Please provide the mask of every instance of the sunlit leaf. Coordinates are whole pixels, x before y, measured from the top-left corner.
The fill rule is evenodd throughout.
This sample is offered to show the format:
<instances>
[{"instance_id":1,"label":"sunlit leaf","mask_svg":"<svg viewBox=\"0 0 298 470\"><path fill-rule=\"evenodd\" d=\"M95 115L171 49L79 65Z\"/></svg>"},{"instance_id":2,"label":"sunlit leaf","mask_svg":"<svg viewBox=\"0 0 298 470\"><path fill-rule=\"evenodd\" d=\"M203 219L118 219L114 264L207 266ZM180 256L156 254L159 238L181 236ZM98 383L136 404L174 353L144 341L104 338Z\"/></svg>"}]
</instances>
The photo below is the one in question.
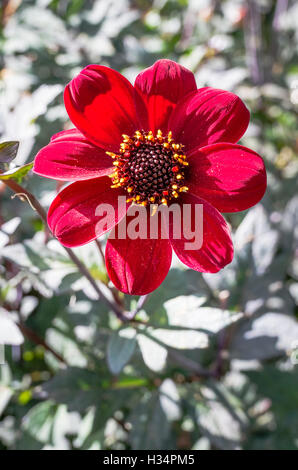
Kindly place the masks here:
<instances>
[{"instance_id":1,"label":"sunlit leaf","mask_svg":"<svg viewBox=\"0 0 298 470\"><path fill-rule=\"evenodd\" d=\"M23 179L29 172L32 168L33 166L33 162L32 162L17 168L13 169L1 174L0 175L0 180L14 180L18 182L19 183L21 183Z\"/></svg>"},{"instance_id":2,"label":"sunlit leaf","mask_svg":"<svg viewBox=\"0 0 298 470\"><path fill-rule=\"evenodd\" d=\"M19 328L14 321L12 316L2 308L0 310L0 345L19 345L23 343L24 339L22 334Z\"/></svg>"},{"instance_id":3,"label":"sunlit leaf","mask_svg":"<svg viewBox=\"0 0 298 470\"><path fill-rule=\"evenodd\" d=\"M140 333L137 337L138 342L142 355L144 361L147 366L150 369L156 372L161 371L164 367L166 363L167 353L166 348L144 335Z\"/></svg>"}]
</instances>

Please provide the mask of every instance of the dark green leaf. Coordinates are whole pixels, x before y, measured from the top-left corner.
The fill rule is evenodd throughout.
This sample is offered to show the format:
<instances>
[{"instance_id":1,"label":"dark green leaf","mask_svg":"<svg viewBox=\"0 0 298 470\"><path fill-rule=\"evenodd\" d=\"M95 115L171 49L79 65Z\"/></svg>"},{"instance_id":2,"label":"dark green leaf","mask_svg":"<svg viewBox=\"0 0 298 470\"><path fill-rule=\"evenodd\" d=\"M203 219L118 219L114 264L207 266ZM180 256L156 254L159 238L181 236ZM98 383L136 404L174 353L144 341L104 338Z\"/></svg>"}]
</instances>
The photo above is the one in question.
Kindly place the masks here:
<instances>
[{"instance_id":1,"label":"dark green leaf","mask_svg":"<svg viewBox=\"0 0 298 470\"><path fill-rule=\"evenodd\" d=\"M68 369L61 371L52 379L43 385L43 391L46 393L47 397L57 403L66 404L69 411L83 411L90 406L93 405L99 406L101 390L100 386L101 384L99 377L91 371L76 367L69 367Z\"/></svg>"},{"instance_id":2,"label":"dark green leaf","mask_svg":"<svg viewBox=\"0 0 298 470\"><path fill-rule=\"evenodd\" d=\"M14 160L17 154L19 143L18 141L9 141L1 143L0 144L0 163L9 163Z\"/></svg>"},{"instance_id":3,"label":"dark green leaf","mask_svg":"<svg viewBox=\"0 0 298 470\"><path fill-rule=\"evenodd\" d=\"M130 359L134 352L136 345L136 340L135 336L126 337L124 334L125 330L121 330L112 334L109 341L107 351L107 359L109 367L112 373L116 375L120 373L123 368L127 363ZM131 330L133 334L133 330L131 329Z\"/></svg>"},{"instance_id":4,"label":"dark green leaf","mask_svg":"<svg viewBox=\"0 0 298 470\"><path fill-rule=\"evenodd\" d=\"M161 405L159 392L155 392L151 397L146 396L135 408L131 415L130 420L132 427L129 437L133 450L157 450L168 449L171 439L169 422L165 413Z\"/></svg>"}]
</instances>

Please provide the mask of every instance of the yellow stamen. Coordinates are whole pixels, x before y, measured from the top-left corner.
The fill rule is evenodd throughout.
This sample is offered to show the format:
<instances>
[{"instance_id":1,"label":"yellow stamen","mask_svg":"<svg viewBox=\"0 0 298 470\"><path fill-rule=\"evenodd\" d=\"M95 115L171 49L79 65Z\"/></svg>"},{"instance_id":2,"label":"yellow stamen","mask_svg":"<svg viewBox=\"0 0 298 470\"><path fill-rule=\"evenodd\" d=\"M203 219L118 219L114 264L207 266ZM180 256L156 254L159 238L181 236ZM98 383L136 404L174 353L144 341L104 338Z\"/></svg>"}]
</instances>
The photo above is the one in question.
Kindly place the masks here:
<instances>
[{"instance_id":1,"label":"yellow stamen","mask_svg":"<svg viewBox=\"0 0 298 470\"><path fill-rule=\"evenodd\" d=\"M155 140L153 135L152 131L149 131L147 135L146 134L145 138L150 141L154 141Z\"/></svg>"},{"instance_id":2,"label":"yellow stamen","mask_svg":"<svg viewBox=\"0 0 298 470\"><path fill-rule=\"evenodd\" d=\"M177 151L178 150L180 150L180 144L174 144L176 143L172 144L172 148Z\"/></svg>"},{"instance_id":3,"label":"yellow stamen","mask_svg":"<svg viewBox=\"0 0 298 470\"><path fill-rule=\"evenodd\" d=\"M121 143L120 146L120 148L125 150L129 149L129 145L126 143Z\"/></svg>"}]
</instances>

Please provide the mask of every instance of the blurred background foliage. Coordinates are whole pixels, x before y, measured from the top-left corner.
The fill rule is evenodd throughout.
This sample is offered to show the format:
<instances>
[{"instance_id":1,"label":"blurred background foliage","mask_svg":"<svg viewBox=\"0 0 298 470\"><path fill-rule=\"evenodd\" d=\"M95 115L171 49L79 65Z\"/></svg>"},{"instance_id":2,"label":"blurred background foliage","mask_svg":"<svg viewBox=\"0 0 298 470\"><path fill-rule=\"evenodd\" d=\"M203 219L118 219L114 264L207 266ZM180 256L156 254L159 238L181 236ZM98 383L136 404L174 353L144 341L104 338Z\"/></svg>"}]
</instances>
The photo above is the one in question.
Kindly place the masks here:
<instances>
[{"instance_id":1,"label":"blurred background foliage","mask_svg":"<svg viewBox=\"0 0 298 470\"><path fill-rule=\"evenodd\" d=\"M122 325L95 296L93 291L59 244L50 238L43 225L27 203L11 197L10 190L1 184L0 215L0 343L5 344L5 365L0 366L0 449L298 449L298 334L297 311L298 287L298 222L297 172L298 40L297 27L298 5L294 0L188 0L2 0L0 11L0 131L1 141L20 141L17 157L10 163L1 159L2 171L33 161L37 150L48 142L51 134L70 126L63 104L62 88L81 68L90 63L104 64L116 69L133 81L138 72L160 58L175 59L195 73L198 86L211 86L233 91L243 99L251 111L251 125L241 142L263 155L268 173L268 190L262 202L245 213L225 215L233 229L235 256L233 263L216 275L204 275L185 269L175 260L166 281L151 296L138 316L139 322ZM59 188L55 182L37 177L29 173L22 182L47 207ZM108 281L96 244L74 250L100 282L107 285ZM137 298L122 298L128 308L134 308Z\"/></svg>"}]
</instances>

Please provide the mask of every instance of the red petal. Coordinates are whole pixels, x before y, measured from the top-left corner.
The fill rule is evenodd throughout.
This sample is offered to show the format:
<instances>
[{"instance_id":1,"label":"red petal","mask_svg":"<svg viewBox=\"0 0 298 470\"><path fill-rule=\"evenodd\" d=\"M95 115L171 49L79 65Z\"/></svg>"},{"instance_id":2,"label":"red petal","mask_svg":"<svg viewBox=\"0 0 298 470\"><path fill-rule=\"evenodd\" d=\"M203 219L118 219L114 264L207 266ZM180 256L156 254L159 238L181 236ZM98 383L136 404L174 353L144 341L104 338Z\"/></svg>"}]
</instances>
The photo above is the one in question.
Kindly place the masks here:
<instances>
[{"instance_id":1,"label":"red petal","mask_svg":"<svg viewBox=\"0 0 298 470\"><path fill-rule=\"evenodd\" d=\"M173 220L170 220L170 235L172 247L180 260L189 267L197 271L215 273L231 262L233 257L233 246L228 227L224 219L218 211L206 201L190 194L184 194L181 199L182 216L181 218L184 222L181 229L182 237L178 239L173 238ZM202 246L198 249L187 249L185 244L194 241L194 238L188 239L184 229L190 226L194 232L195 228L195 204L203 204L203 229ZM188 204L191 209L190 214L192 219L188 221L188 218L185 204ZM199 242L199 224L197 225L195 234Z\"/></svg>"},{"instance_id":2,"label":"red petal","mask_svg":"<svg viewBox=\"0 0 298 470\"><path fill-rule=\"evenodd\" d=\"M135 82L135 86L140 92L147 106L149 117L149 127L154 133L159 129L166 131L169 118L178 101L182 99L187 94L197 89L193 73L175 62L165 59L158 61L152 66L140 73L137 77Z\"/></svg>"},{"instance_id":3,"label":"red petal","mask_svg":"<svg viewBox=\"0 0 298 470\"><path fill-rule=\"evenodd\" d=\"M127 79L117 72L107 67L98 65L90 65L85 68L69 83L65 89L64 96L65 106L70 118L76 127L97 145L107 150L112 150L117 151L122 140L122 134L132 135L136 129L140 127L138 119L136 107L138 107L138 111L144 112L142 100L134 88Z\"/></svg>"},{"instance_id":4,"label":"red petal","mask_svg":"<svg viewBox=\"0 0 298 470\"><path fill-rule=\"evenodd\" d=\"M246 130L249 122L249 112L242 101L233 93L222 90L207 87L198 90L187 97L178 104L170 119L169 127L173 132L174 137L176 141L185 145L186 150L190 150L197 146L200 147L219 142L229 142L236 143L242 136Z\"/></svg>"},{"instance_id":5,"label":"red petal","mask_svg":"<svg viewBox=\"0 0 298 470\"><path fill-rule=\"evenodd\" d=\"M68 181L85 180L106 175L112 172L113 168L111 158L107 156L104 150L96 146L86 139L87 138L76 129L63 131L53 136L50 143L39 151L34 162L34 172L40 175L62 181Z\"/></svg>"},{"instance_id":6,"label":"red petal","mask_svg":"<svg viewBox=\"0 0 298 470\"><path fill-rule=\"evenodd\" d=\"M254 205L262 199L266 189L266 172L263 160L257 153L245 147L234 144L225 143L221 143L194 150L189 157L189 175L186 183L189 188L190 192L203 198L222 212L235 212L244 210Z\"/></svg>"},{"instance_id":7,"label":"red petal","mask_svg":"<svg viewBox=\"0 0 298 470\"><path fill-rule=\"evenodd\" d=\"M123 196L123 193L117 189L110 189L111 181L107 176L90 180L72 183L59 193L50 206L48 214L48 224L55 237L64 245L70 247L83 245L93 240L112 228L117 224L125 214L127 209L124 197L124 204L118 204L118 196ZM97 211L101 204L109 204L115 210L114 214L110 211L101 215ZM104 228L102 222L105 221Z\"/></svg>"},{"instance_id":8,"label":"red petal","mask_svg":"<svg viewBox=\"0 0 298 470\"><path fill-rule=\"evenodd\" d=\"M107 243L105 252L107 272L114 285L122 292L132 295L144 295L156 289L164 280L170 268L172 256L172 250L171 245L168 239L158 239L142 238L133 239L129 238L126 229L131 221L134 217L127 215L111 233ZM119 233L119 229L124 231L125 237L120 238ZM150 217L148 214L148 226L150 222Z\"/></svg>"}]
</instances>

